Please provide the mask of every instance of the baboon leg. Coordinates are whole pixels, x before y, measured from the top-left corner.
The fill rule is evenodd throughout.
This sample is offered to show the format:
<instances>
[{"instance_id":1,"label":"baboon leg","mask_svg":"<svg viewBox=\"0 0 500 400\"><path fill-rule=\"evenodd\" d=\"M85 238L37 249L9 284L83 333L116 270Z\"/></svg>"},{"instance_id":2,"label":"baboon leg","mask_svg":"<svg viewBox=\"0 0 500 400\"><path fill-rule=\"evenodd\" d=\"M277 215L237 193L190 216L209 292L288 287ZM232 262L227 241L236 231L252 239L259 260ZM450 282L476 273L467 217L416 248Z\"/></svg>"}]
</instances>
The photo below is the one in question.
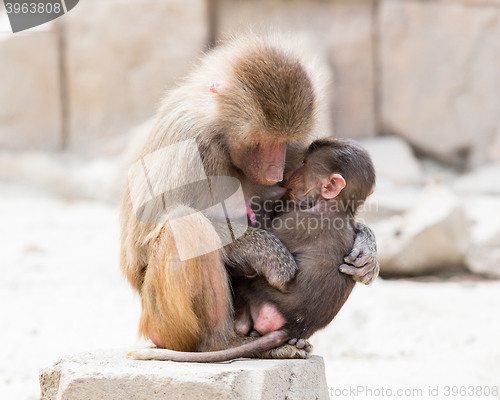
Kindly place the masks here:
<instances>
[{"instance_id":1,"label":"baboon leg","mask_svg":"<svg viewBox=\"0 0 500 400\"><path fill-rule=\"evenodd\" d=\"M226 265L231 269L232 274L250 277L257 275L261 275L265 277L270 285L282 291L286 289L286 284L295 276L297 269L296 261L279 239L270 232L258 229L249 226L244 235L243 235L226 247L225 259Z\"/></svg>"},{"instance_id":2,"label":"baboon leg","mask_svg":"<svg viewBox=\"0 0 500 400\"><path fill-rule=\"evenodd\" d=\"M245 336L249 333L252 327L252 322L251 318L250 311L247 306L243 308L236 309L234 321L234 330L237 335L241 335Z\"/></svg>"},{"instance_id":3,"label":"baboon leg","mask_svg":"<svg viewBox=\"0 0 500 400\"><path fill-rule=\"evenodd\" d=\"M222 261L221 250L215 250L202 255L204 249L221 249L220 240L210 221L200 214L186 207L180 207L167 215L167 221L161 228L151 246L149 259L143 286L141 290L142 310L139 331L141 335L148 337L159 347L180 351L212 351L230 347L234 336L232 324L232 308L228 277ZM183 260L179 257L178 245L184 245L188 252L201 255ZM172 223L167 222L175 213L175 231ZM177 217L189 214L185 219Z\"/></svg>"}]
</instances>

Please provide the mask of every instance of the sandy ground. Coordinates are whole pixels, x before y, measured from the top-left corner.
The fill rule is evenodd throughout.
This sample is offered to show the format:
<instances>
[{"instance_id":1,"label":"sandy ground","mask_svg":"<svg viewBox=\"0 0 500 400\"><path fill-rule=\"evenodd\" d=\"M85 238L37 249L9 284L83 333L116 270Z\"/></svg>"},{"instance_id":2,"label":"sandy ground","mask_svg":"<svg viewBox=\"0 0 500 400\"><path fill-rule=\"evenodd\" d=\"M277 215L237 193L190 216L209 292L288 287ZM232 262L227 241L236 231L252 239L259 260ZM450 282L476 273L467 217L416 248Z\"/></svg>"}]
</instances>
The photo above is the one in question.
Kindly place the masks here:
<instances>
[{"instance_id":1,"label":"sandy ground","mask_svg":"<svg viewBox=\"0 0 500 400\"><path fill-rule=\"evenodd\" d=\"M0 340L5 348L0 359L0 400L30 400L39 398L38 369L52 364L61 355L97 349L129 347L137 342L136 330L140 309L139 300L120 273L118 263L118 247L119 229L117 207L98 203L84 202L70 203L47 195L11 185L0 185ZM425 283L410 281L386 281L379 279L370 287L358 286L337 318L329 327L312 338L316 353L325 357L327 378L332 395L361 398L484 398L485 386L500 388L500 282L459 282ZM453 396L462 386L467 392L465 396Z\"/></svg>"}]
</instances>

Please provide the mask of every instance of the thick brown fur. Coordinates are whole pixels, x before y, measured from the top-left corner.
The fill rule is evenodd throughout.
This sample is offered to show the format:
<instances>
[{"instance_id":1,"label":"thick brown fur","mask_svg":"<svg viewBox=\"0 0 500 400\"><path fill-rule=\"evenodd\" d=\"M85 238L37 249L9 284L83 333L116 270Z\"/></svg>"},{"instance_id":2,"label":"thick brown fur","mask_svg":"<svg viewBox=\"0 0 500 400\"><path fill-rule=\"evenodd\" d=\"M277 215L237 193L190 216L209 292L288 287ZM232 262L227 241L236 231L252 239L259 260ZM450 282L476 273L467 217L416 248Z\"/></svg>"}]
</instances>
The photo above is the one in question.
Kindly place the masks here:
<instances>
[{"instance_id":1,"label":"thick brown fur","mask_svg":"<svg viewBox=\"0 0 500 400\"><path fill-rule=\"evenodd\" d=\"M204 343L210 349L224 348L228 347L227 338L223 337L216 338L216 329L230 329L226 317L230 314L231 304L226 295L229 290L226 271L221 265L219 252L213 252L185 261L179 259L170 227L167 222L161 229L152 246L142 289L143 309L139 329L140 335L147 336L152 334L161 335L163 347L188 351L200 346L199 337L204 329L210 328L215 331L209 339L214 343ZM198 213L190 214L192 224L184 224L185 231L176 230L177 240L182 240L192 246L211 240L218 247L219 238L213 227L211 222ZM162 321L176 321L176 323L166 326Z\"/></svg>"},{"instance_id":2,"label":"thick brown fur","mask_svg":"<svg viewBox=\"0 0 500 400\"><path fill-rule=\"evenodd\" d=\"M271 230L293 254L299 267L297 273L284 292L273 287L262 277L249 278L240 270L234 270L233 282L235 293L236 324L250 332L260 315L261 308L269 304L284 317L285 323L281 328L242 346L223 351L198 353L185 353L169 351L137 351L129 354L137 359L148 359L193 362L206 362L225 361L240 357L258 356L265 357L302 357L293 346L286 345L276 349L275 347L292 338L307 338L330 323L347 300L355 284L350 277L341 273L336 266L341 264L346 253L352 248L355 238L355 213L371 193L375 184L375 172L368 153L353 141L324 139L312 143L307 152L304 166L294 173L295 183L281 205L281 214L274 219ZM332 198L323 198L321 190L322 185L333 174L339 174L345 181L345 187ZM302 342L301 348L310 354L310 344ZM301 193L308 193L307 197L296 197Z\"/></svg>"},{"instance_id":3,"label":"thick brown fur","mask_svg":"<svg viewBox=\"0 0 500 400\"><path fill-rule=\"evenodd\" d=\"M286 170L296 169L317 121L316 92L313 80L300 58L280 44L278 40L249 35L220 46L200 60L202 64L192 72L179 87L171 91L163 100L152 132L137 160L142 161L160 149L190 139L196 139L206 176L228 176L236 178L244 185L246 199L257 193L265 198L267 189L258 176L244 170L254 157L247 157L238 168L235 164L237 154L258 154L261 143L286 144ZM233 313L229 283L224 262L237 264L236 244L189 260L181 261L176 251L170 222L175 214L190 208L197 209L198 198L192 190L176 193L175 201L165 202L165 196L156 197L139 210L134 210L129 187L123 194L121 213L122 228L121 245L121 267L131 285L141 294L142 308L139 334L152 339L159 346L181 351L203 351L224 349L243 342L233 332ZM182 163L175 159L161 158L152 163L158 167L149 170L148 182L156 193L164 182L173 184L188 172L188 167L196 158L194 154L186 153ZM288 251L271 233L265 239L279 256L275 265L251 265L259 274L276 275L275 284L281 287L295 273L296 265ZM212 222L200 216L196 224L186 224L177 240L202 246L218 240ZM215 95L208 90L211 81L219 82L224 89ZM250 230L237 243L250 243L256 230ZM129 175L129 184L140 179L132 171Z\"/></svg>"}]
</instances>

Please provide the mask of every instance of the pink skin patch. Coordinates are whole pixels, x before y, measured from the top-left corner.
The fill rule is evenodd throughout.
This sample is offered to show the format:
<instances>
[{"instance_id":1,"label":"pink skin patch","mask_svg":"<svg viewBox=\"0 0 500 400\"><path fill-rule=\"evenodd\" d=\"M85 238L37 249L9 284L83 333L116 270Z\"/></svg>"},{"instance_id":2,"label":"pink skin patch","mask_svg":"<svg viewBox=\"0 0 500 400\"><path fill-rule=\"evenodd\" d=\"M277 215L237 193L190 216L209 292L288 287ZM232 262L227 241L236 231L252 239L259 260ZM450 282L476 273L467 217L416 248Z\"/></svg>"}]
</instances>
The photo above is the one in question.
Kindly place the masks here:
<instances>
[{"instance_id":1,"label":"pink skin patch","mask_svg":"<svg viewBox=\"0 0 500 400\"><path fill-rule=\"evenodd\" d=\"M148 335L151 340L157 347L161 348L165 348L165 347L162 343L162 342L158 340L154 334L151 333Z\"/></svg>"},{"instance_id":2,"label":"pink skin patch","mask_svg":"<svg viewBox=\"0 0 500 400\"><path fill-rule=\"evenodd\" d=\"M247 204L246 207L246 211L249 218L252 226L255 226L257 221L256 222L256 218L255 214L252 209L250 204Z\"/></svg>"},{"instance_id":3,"label":"pink skin patch","mask_svg":"<svg viewBox=\"0 0 500 400\"><path fill-rule=\"evenodd\" d=\"M225 91L225 87L223 83L215 81L209 83L209 92L215 94L219 94Z\"/></svg>"},{"instance_id":4,"label":"pink skin patch","mask_svg":"<svg viewBox=\"0 0 500 400\"><path fill-rule=\"evenodd\" d=\"M273 305L269 304L264 304L260 310L257 318L254 324L254 329L263 335L277 330L283 327L286 321L279 311Z\"/></svg>"}]
</instances>

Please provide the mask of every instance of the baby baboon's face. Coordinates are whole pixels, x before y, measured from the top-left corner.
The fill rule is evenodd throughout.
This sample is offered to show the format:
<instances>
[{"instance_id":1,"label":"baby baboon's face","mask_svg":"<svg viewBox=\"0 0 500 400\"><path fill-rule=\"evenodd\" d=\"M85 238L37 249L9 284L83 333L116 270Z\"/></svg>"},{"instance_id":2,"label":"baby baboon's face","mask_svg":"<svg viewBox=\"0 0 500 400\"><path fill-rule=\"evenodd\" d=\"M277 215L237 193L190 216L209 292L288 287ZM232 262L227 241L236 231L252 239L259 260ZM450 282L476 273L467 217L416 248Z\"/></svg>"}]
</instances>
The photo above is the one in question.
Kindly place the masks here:
<instances>
[{"instance_id":1,"label":"baby baboon's face","mask_svg":"<svg viewBox=\"0 0 500 400\"><path fill-rule=\"evenodd\" d=\"M320 196L321 179L313 174L314 161L313 157L307 157L302 166L296 170L285 175L284 186L288 191L287 195L291 200L299 202L306 202L311 203Z\"/></svg>"}]
</instances>

